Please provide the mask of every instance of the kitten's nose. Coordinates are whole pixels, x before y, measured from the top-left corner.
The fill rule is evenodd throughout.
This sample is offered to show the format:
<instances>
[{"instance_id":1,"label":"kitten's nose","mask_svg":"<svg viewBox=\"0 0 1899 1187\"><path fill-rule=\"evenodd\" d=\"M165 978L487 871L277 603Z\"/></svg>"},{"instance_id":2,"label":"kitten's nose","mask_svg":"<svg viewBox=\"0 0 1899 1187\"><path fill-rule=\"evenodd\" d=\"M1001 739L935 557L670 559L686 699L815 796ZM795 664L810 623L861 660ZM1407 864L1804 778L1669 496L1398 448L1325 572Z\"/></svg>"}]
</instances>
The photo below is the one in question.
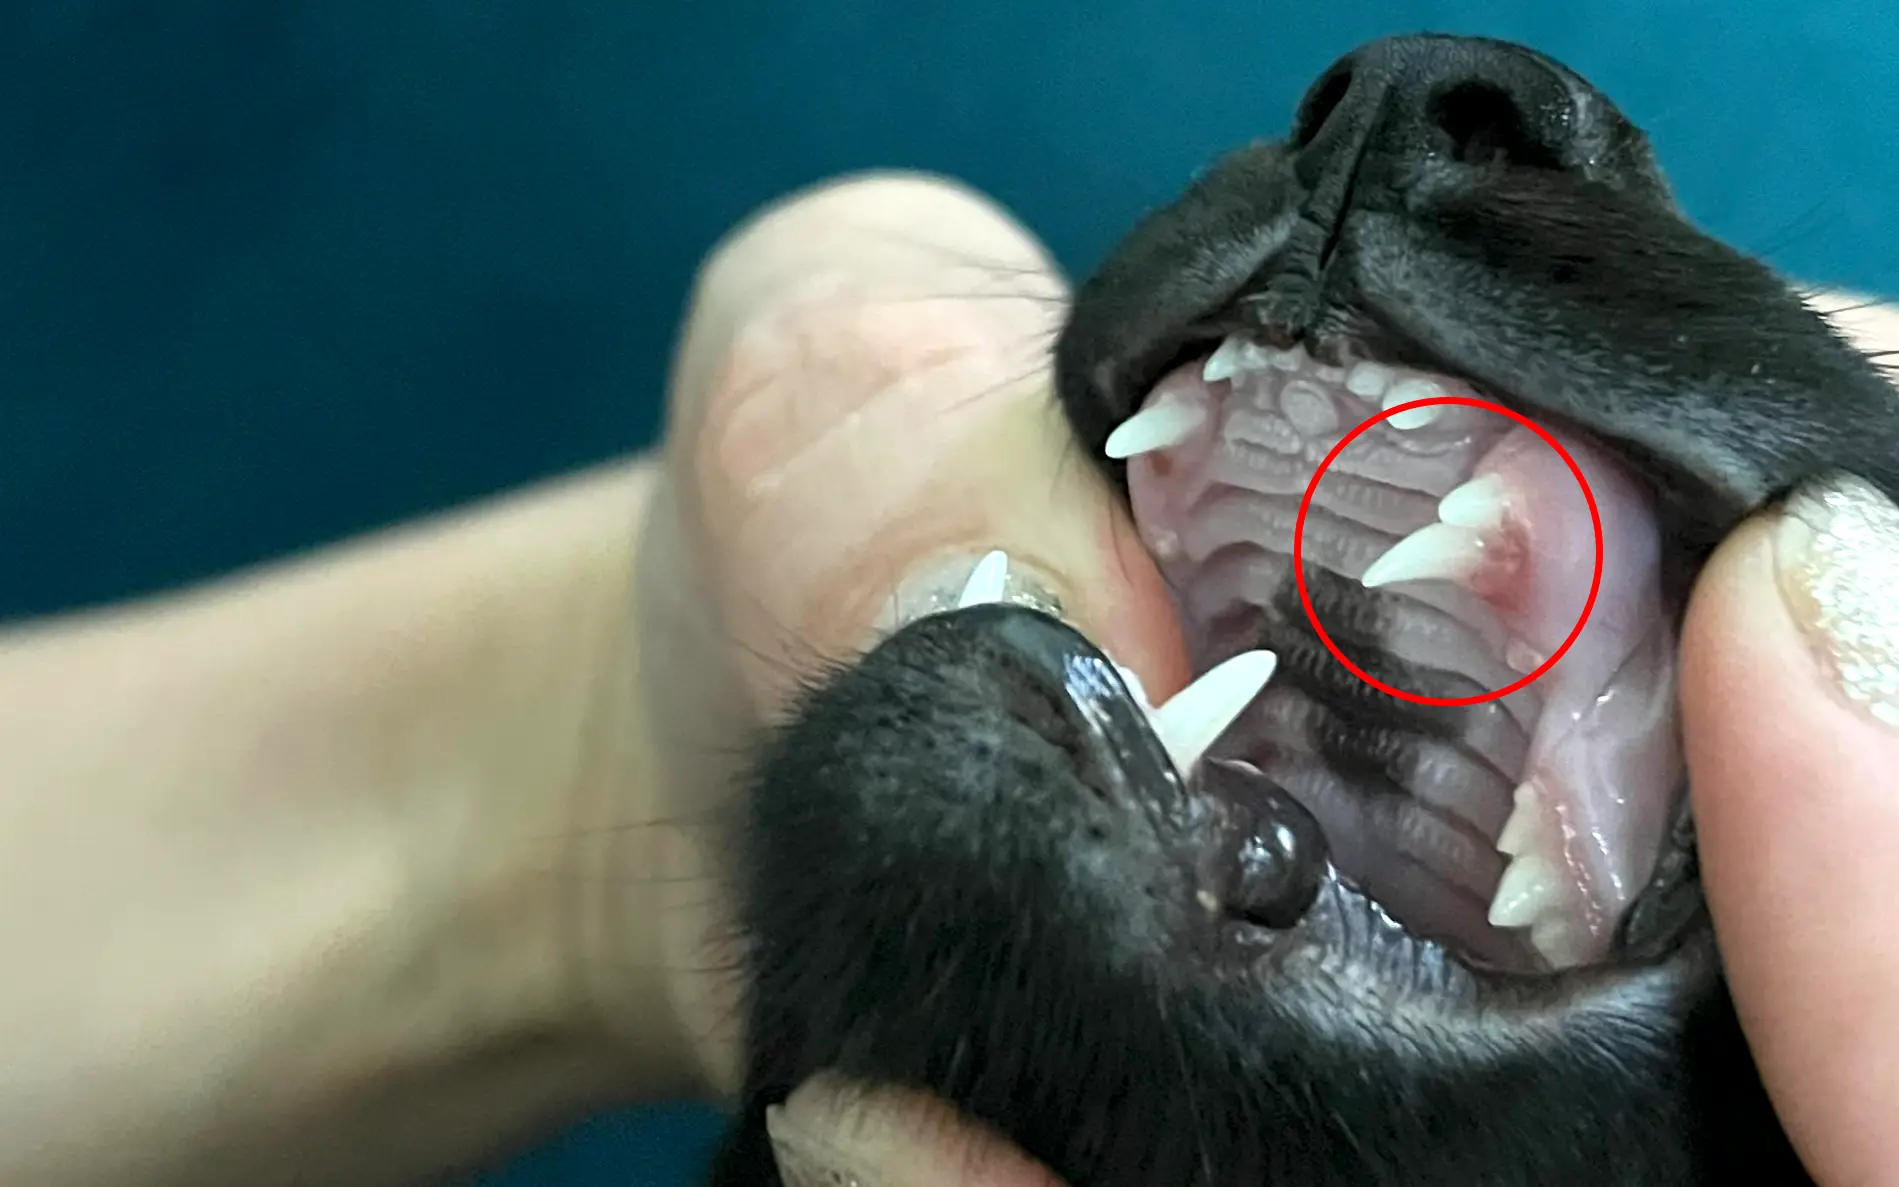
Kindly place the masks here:
<instances>
[{"instance_id":1,"label":"kitten's nose","mask_svg":"<svg viewBox=\"0 0 1899 1187\"><path fill-rule=\"evenodd\" d=\"M1300 105L1293 132L1302 179L1317 192L1333 188L1337 199L1349 192L1356 206L1368 195L1403 193L1431 162L1506 165L1597 174L1617 184L1661 184L1645 148L1613 105L1578 75L1554 61L1522 47L1481 38L1425 35L1384 39L1364 46L1334 64L1310 89Z\"/></svg>"}]
</instances>

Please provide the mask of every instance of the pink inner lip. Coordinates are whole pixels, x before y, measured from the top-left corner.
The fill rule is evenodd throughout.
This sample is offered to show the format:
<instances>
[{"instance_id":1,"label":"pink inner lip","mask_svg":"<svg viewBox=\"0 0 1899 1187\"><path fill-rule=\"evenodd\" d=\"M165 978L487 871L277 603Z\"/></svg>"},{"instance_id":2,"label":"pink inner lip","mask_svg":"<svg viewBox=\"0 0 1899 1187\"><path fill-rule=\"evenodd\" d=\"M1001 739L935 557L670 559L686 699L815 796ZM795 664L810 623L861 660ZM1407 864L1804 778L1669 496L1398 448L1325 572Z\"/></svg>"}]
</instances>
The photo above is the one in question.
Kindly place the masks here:
<instances>
[{"instance_id":1,"label":"pink inner lip","mask_svg":"<svg viewBox=\"0 0 1899 1187\"><path fill-rule=\"evenodd\" d=\"M1260 767L1321 818L1340 870L1414 930L1498 963L1570 965L1604 957L1620 918L1651 872L1681 768L1674 718L1674 636L1658 589L1659 536L1645 495L1618 463L1592 444L1552 430L1586 477L1603 521L1603 575L1596 605L1574 645L1546 675L1504 700L1462 711L1456 736L1373 740L1361 731L1349 745L1372 750L1387 788L1370 790L1322 756L1350 731L1330 708L1278 678L1222 744ZM1464 490L1454 524L1435 527L1380 591L1375 650L1482 691L1508 686L1551 654L1573 630L1587 598L1596 552L1588 506L1571 470L1542 439L1493 411L1438 405L1429 424L1385 421L1349 444L1317 487L1302 546L1306 565L1355 583L1399 542L1440 521L1440 500L1478 478L1479 498ZM1204 358L1175 370L1157 385L1146 406L1177 405L1192 427L1167 446L1129 459L1130 491L1138 529L1174 591L1197 670L1257 643L1262 620L1284 612L1297 507L1317 464L1346 433L1378 412L1381 402L1475 393L1450 377L1378 366L1355 371L1318 365L1306 354L1228 343L1221 378L1203 379ZM1452 556L1435 542L1471 539L1479 546ZM1418 576L1414 557L1434 558Z\"/></svg>"}]
</instances>

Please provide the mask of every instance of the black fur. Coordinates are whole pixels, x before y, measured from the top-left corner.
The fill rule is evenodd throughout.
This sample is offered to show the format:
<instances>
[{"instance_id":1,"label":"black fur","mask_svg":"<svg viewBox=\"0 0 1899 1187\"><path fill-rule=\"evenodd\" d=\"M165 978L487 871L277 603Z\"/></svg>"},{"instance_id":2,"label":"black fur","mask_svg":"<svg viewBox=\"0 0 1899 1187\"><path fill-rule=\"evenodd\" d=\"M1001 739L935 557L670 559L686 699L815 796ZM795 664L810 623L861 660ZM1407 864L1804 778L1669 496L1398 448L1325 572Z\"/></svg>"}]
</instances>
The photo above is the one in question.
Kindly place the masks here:
<instances>
[{"instance_id":1,"label":"black fur","mask_svg":"<svg viewBox=\"0 0 1899 1187\"><path fill-rule=\"evenodd\" d=\"M1362 900L1327 882L1297 929L1196 909L1195 892L1233 874L1244 839L1287 819L1272 791L1214 764L1223 795L1180 785L1104 659L1069 628L1026 609L994 607L916 622L814 690L760 762L744 834L741 909L749 947L748 1076L740 1125L714 1171L722 1187L775 1184L762 1113L817 1069L927 1088L1003 1131L1077 1187L1718 1183L1748 1177L1806 1182L1768 1108L1724 990L1695 876L1691 822L1684 815L1660 874L1634 913L1617 967L1539 979L1484 977L1380 926ZM1827 468L1846 468L1899 495L1899 406L1885 380L1764 266L1698 233L1676 210L1641 134L1582 79L1527 49L1475 39L1408 37L1367 45L1330 69L1304 101L1289 140L1240 149L1140 226L1081 289L1055 354L1060 398L1079 443L1091 457L1169 365L1239 326L1324 355L1350 339L1387 358L1464 376L1496 400L1593 435L1651 480L1682 584L1739 518ZM1278 896L1310 873L1296 860L1264 872Z\"/></svg>"}]
</instances>

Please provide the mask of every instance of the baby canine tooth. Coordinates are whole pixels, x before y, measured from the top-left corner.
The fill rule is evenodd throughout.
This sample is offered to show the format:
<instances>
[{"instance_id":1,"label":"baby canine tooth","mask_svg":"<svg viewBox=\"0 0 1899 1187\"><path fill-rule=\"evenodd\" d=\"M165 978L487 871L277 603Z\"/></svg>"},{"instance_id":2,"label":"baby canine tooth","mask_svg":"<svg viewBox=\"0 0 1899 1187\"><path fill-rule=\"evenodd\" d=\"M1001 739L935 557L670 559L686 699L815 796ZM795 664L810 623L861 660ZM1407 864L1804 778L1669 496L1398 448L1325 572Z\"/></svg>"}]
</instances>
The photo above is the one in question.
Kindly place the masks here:
<instances>
[{"instance_id":1,"label":"baby canine tooth","mask_svg":"<svg viewBox=\"0 0 1899 1187\"><path fill-rule=\"evenodd\" d=\"M1531 852L1516 857L1504 872L1490 907L1488 919L1492 925L1503 928L1521 927L1535 922L1557 903L1561 885L1557 869L1542 855Z\"/></svg>"},{"instance_id":2,"label":"baby canine tooth","mask_svg":"<svg viewBox=\"0 0 1899 1187\"><path fill-rule=\"evenodd\" d=\"M1105 443L1104 452L1109 458L1122 459L1175 446L1187 440L1206 420L1206 412L1199 404L1176 400L1166 400L1138 412L1115 429Z\"/></svg>"},{"instance_id":3,"label":"baby canine tooth","mask_svg":"<svg viewBox=\"0 0 1899 1187\"><path fill-rule=\"evenodd\" d=\"M1502 524L1507 508L1507 485L1501 476L1493 473L1472 479L1448 492L1438 504L1438 517L1441 522L1461 527L1485 531L1494 530Z\"/></svg>"},{"instance_id":4,"label":"baby canine tooth","mask_svg":"<svg viewBox=\"0 0 1899 1187\"><path fill-rule=\"evenodd\" d=\"M1002 601L1005 593L1008 568L1007 554L999 549L987 554L977 563L958 599L957 608L963 609L978 605Z\"/></svg>"},{"instance_id":5,"label":"baby canine tooth","mask_svg":"<svg viewBox=\"0 0 1899 1187\"><path fill-rule=\"evenodd\" d=\"M1385 411L1417 400L1437 398L1445 394L1441 386L1431 380L1412 378L1393 384L1386 390L1380 408ZM1426 426L1437 420L1444 411L1444 405L1432 405L1395 414L1388 418L1388 423L1395 429L1406 431Z\"/></svg>"},{"instance_id":6,"label":"baby canine tooth","mask_svg":"<svg viewBox=\"0 0 1899 1187\"><path fill-rule=\"evenodd\" d=\"M1400 540L1368 567L1360 581L1366 588L1375 588L1396 582L1437 579L1460 581L1467 579L1483 561L1483 542L1479 533L1468 528L1442 523L1429 524Z\"/></svg>"},{"instance_id":7,"label":"baby canine tooth","mask_svg":"<svg viewBox=\"0 0 1899 1187\"><path fill-rule=\"evenodd\" d=\"M1153 711L1151 724L1178 771L1185 775L1263 689L1276 668L1276 656L1270 651L1253 651L1238 655L1214 667Z\"/></svg>"}]
</instances>

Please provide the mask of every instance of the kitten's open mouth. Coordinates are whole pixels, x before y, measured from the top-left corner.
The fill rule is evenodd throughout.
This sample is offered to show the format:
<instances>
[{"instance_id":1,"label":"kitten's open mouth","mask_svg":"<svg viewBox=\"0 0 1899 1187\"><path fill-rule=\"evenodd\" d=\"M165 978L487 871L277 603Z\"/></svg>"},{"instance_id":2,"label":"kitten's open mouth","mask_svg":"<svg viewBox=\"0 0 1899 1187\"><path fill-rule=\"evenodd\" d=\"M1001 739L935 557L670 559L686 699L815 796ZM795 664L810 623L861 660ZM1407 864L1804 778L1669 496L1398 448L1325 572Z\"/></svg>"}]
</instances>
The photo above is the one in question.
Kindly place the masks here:
<instances>
[{"instance_id":1,"label":"kitten's open mouth","mask_svg":"<svg viewBox=\"0 0 1899 1187\"><path fill-rule=\"evenodd\" d=\"M1329 364L1238 335L1172 369L1109 441L1108 453L1128 459L1129 491L1138 528L1172 588L1197 674L1248 649L1270 648L1280 659L1271 683L1211 752L1255 767L1320 822L1336 873L1416 936L1439 943L1471 964L1526 973L1600 962L1614 955L1620 925L1656 870L1683 779L1676 724L1674 611L1661 592L1662 543L1644 486L1596 443L1543 424L1580 470L1601 520L1601 574L1594 606L1584 619L1599 554L1590 503L1569 464L1541 437L1498 412L1454 404L1410 409L1369 428L1345 447L1314 488L1301 545L1313 615L1309 618L1292 579L1295 521L1312 475L1341 438L1385 408L1441 396L1486 397L1454 378L1342 356ZM1359 668L1394 687L1432 698L1462 699L1507 688L1538 669L1584 623L1568 651L1539 678L1509 695L1466 707L1416 704L1372 687L1321 645L1312 617Z\"/></svg>"}]
</instances>

